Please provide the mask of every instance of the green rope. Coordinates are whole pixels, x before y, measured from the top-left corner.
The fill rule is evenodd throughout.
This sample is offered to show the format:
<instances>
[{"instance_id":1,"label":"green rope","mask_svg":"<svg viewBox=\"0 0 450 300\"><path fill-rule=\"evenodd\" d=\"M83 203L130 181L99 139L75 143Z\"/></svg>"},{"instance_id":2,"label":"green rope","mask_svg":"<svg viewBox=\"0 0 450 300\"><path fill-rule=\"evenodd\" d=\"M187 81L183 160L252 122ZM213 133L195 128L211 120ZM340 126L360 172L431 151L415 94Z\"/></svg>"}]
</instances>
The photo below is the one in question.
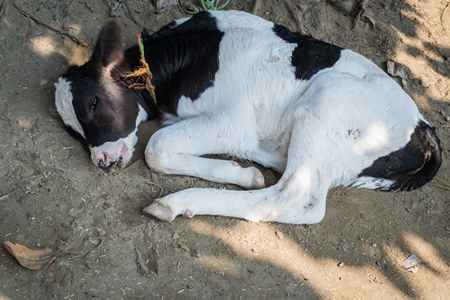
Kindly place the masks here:
<instances>
[{"instance_id":1,"label":"green rope","mask_svg":"<svg viewBox=\"0 0 450 300\"><path fill-rule=\"evenodd\" d=\"M220 10L226 7L228 4L230 0L226 0L225 3L219 6L218 5L219 1L213 0L201 0L201 7L203 11L211 11ZM193 15L198 13L199 11L192 10L188 10L184 5L182 1L183 0L179 0L179 2L180 6L185 13Z\"/></svg>"},{"instance_id":2,"label":"green rope","mask_svg":"<svg viewBox=\"0 0 450 300\"><path fill-rule=\"evenodd\" d=\"M139 33L138 42L140 50L141 57L145 57L144 47L143 40L140 34Z\"/></svg>"}]
</instances>

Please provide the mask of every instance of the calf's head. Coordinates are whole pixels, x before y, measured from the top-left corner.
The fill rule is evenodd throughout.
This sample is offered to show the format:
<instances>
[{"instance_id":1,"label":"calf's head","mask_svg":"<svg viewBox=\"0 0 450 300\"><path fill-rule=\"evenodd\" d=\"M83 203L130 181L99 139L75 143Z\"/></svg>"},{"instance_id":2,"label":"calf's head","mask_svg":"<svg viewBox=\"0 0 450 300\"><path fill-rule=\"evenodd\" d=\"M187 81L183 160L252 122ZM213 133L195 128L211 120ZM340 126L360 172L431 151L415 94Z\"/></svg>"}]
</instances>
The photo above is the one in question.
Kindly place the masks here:
<instances>
[{"instance_id":1,"label":"calf's head","mask_svg":"<svg viewBox=\"0 0 450 300\"><path fill-rule=\"evenodd\" d=\"M128 88L121 79L124 71L124 52L120 25L115 21L106 24L101 30L91 58L83 66L73 66L60 76L56 84L55 99L56 108L66 126L69 133L78 138L89 147L92 161L96 166L106 168L116 165L125 166L131 158L137 139L136 133L138 124L148 116L145 111L138 103L138 92Z\"/></svg>"}]
</instances>

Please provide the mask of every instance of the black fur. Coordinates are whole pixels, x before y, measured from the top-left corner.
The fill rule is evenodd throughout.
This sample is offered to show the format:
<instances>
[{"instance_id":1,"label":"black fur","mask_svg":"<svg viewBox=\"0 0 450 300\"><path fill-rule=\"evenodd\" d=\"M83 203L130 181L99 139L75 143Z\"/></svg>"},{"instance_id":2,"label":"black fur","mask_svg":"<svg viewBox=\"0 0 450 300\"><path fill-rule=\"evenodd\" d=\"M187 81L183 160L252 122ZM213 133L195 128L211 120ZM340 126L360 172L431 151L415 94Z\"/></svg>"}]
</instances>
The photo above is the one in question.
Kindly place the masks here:
<instances>
[{"instance_id":1,"label":"black fur","mask_svg":"<svg viewBox=\"0 0 450 300\"><path fill-rule=\"evenodd\" d=\"M156 89L156 96L161 109L175 115L177 110L178 102L181 96L188 97L193 100L197 99L205 90L214 84L215 75L219 68L219 47L223 34L217 27L215 19L207 12L203 12L196 15L184 23L174 28L174 24L170 24L144 40L144 45L146 60L154 76L152 82ZM133 54L139 49L132 47L126 51Z\"/></svg>"},{"instance_id":2,"label":"black fur","mask_svg":"<svg viewBox=\"0 0 450 300\"><path fill-rule=\"evenodd\" d=\"M298 80L307 80L309 79L318 72L323 69L332 67L339 59L342 48L316 39L299 33L292 32L287 28L281 25L275 24L273 30L276 35L287 42L297 44L297 47L294 49L291 61L292 64L295 68L295 75Z\"/></svg>"},{"instance_id":3,"label":"black fur","mask_svg":"<svg viewBox=\"0 0 450 300\"><path fill-rule=\"evenodd\" d=\"M411 136L411 140L403 148L375 160L373 164L361 172L358 176L367 176L377 178L383 178L396 181L386 190L393 191L413 190L422 186L434 177L438 170L442 161L441 154L442 150L439 144L440 142L436 135L433 128L421 120Z\"/></svg>"}]
</instances>

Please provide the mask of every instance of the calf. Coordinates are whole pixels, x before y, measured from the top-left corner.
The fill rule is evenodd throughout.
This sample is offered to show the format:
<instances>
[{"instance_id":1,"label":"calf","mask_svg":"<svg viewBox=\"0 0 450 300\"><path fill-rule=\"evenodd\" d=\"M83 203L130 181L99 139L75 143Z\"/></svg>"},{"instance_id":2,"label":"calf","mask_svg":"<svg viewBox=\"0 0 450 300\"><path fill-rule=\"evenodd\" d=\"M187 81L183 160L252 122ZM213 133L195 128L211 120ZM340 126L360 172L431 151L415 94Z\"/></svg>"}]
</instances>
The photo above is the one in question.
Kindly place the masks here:
<instances>
[{"instance_id":1,"label":"calf","mask_svg":"<svg viewBox=\"0 0 450 300\"><path fill-rule=\"evenodd\" d=\"M155 98L145 89L129 88L142 80L126 76L141 64L139 45L123 50L120 26L116 21L107 23L101 30L91 58L83 66L72 66L56 82L56 106L68 130L83 141L89 147L93 163L100 167L125 166L132 156L137 137L137 125L143 121L157 119L165 126L151 137L145 151L145 159L150 168L157 172L193 176L216 182L236 184L248 190L199 189L190 188L156 200L143 211L163 221L171 221L178 215L192 216L201 214L230 216L255 221L273 221L287 223L317 223L324 218L327 192L330 188L340 185L387 191L411 190L422 186L435 175L441 165L441 148L433 127L425 120L412 100L397 83L369 60L354 52L290 31L286 28L244 12L232 11L201 12L194 17L173 22L152 35L144 34L142 38L146 60L153 75L151 82L155 88ZM242 168L237 162L202 157L208 154L225 154L237 159L253 161L282 173L282 177L275 185L265 188L263 174L255 167Z\"/></svg>"}]
</instances>

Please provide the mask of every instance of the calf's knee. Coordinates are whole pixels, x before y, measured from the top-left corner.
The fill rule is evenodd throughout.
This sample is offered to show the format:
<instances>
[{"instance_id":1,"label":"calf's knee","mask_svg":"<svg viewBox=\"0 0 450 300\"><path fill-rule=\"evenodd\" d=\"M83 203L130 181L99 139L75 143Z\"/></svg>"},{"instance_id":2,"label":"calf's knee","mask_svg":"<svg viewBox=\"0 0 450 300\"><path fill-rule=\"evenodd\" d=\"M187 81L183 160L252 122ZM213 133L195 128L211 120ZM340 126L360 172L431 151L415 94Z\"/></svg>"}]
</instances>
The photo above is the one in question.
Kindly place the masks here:
<instances>
[{"instance_id":1,"label":"calf's knee","mask_svg":"<svg viewBox=\"0 0 450 300\"><path fill-rule=\"evenodd\" d=\"M157 137L152 137L148 143L145 149L145 160L148 166L153 170L159 172L163 172L167 171L164 166L168 163L170 159L169 154L169 150L164 147L161 140Z\"/></svg>"}]
</instances>

